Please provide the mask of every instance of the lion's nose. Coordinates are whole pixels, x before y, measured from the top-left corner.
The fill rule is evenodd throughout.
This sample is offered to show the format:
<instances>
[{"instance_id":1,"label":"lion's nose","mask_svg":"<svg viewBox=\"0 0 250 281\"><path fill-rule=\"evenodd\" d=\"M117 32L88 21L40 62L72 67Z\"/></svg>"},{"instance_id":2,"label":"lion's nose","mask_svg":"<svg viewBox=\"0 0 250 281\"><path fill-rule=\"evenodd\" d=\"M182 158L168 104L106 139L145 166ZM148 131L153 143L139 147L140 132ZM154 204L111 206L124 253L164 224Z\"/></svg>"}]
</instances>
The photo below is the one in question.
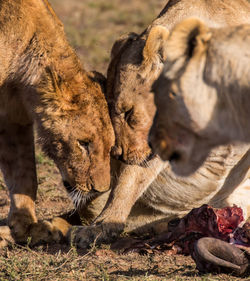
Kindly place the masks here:
<instances>
[{"instance_id":1,"label":"lion's nose","mask_svg":"<svg viewBox=\"0 0 250 281\"><path fill-rule=\"evenodd\" d=\"M111 155L115 158L119 158L122 154L122 148L119 146L113 146L111 149Z\"/></svg>"}]
</instances>

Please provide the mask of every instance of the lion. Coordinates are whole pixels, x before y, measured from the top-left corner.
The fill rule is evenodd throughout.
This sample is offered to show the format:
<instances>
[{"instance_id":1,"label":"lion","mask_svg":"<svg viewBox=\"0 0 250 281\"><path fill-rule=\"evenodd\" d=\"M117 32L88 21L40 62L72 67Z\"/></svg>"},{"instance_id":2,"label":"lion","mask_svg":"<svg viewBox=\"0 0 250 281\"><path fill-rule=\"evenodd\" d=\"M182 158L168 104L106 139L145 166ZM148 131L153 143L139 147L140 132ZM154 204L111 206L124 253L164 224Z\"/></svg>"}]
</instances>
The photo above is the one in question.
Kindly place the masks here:
<instances>
[{"instance_id":1,"label":"lion","mask_svg":"<svg viewBox=\"0 0 250 281\"><path fill-rule=\"evenodd\" d=\"M151 127L155 113L154 95L151 89L153 83L159 76L163 67L163 63L166 59L165 42L168 37L169 31L181 20L191 16L199 18L203 21L210 27L216 27L235 26L241 24L248 24L250 21L249 17L250 11L250 5L246 0L234 1L228 0L222 1L214 0L210 1L202 0L170 0L160 14L145 31L138 35L133 33L123 36L114 43L111 53L111 61L108 68L107 79L107 96L110 108L112 121L116 136L116 144L112 150L112 155L129 164L141 164L145 160L152 159L152 152L148 142L148 133Z\"/></svg>"},{"instance_id":2,"label":"lion","mask_svg":"<svg viewBox=\"0 0 250 281\"><path fill-rule=\"evenodd\" d=\"M211 26L217 27L249 22L250 6L246 1L211 1L181 0L179 1L169 1L157 19L140 35L130 34L121 38L114 43L111 53L111 61L108 68L107 79L107 94L112 122L115 130L116 138L116 145L112 148L111 153L114 157L123 162L116 183L113 187L107 203L101 213L90 226L74 227L68 233L69 237L80 247L87 247L93 240L100 241L109 241L123 231L131 230L138 233L147 231L158 232L166 230L167 223L170 219L182 216L193 208L205 203L218 207L236 204L243 208L245 216L249 216L249 204L245 199L249 194L249 185L247 181L249 167L248 163L250 156L248 150L250 146L224 146L212 152L209 158L195 174L188 178L179 177L174 174L169 163L164 163L158 156L153 154L148 144L148 136L155 112L154 96L150 88L160 74L166 56L164 47L170 30L178 21L191 15L195 15L201 18Z\"/></svg>"},{"instance_id":3,"label":"lion","mask_svg":"<svg viewBox=\"0 0 250 281\"><path fill-rule=\"evenodd\" d=\"M166 53L168 58L161 76L155 83L154 87L157 112L152 130L151 141L156 152L165 160L170 159L174 171L181 175L188 175L192 173L202 164L213 147L235 141L250 142L250 124L248 120L250 99L250 51L249 47L250 41L250 25L242 25L234 27L228 27L217 29L209 28L199 20L191 18L183 21L175 27L166 43L167 48Z\"/></svg>"},{"instance_id":4,"label":"lion","mask_svg":"<svg viewBox=\"0 0 250 281\"><path fill-rule=\"evenodd\" d=\"M35 244L41 235L45 241L56 239L59 235L56 228L49 221L38 222L35 212L35 204L37 189L37 184L34 149L34 127L44 152L54 161L60 171L65 186L76 203L80 200L87 201L110 188L110 151L114 141L114 134L108 111L108 107L102 87L103 80L100 74L86 72L82 67L78 58L66 38L62 25L47 0L20 0L14 1L2 0L0 10L1 25L0 38L1 45L0 92L0 166L10 193L11 204L8 219L8 225L15 242L26 243L29 236ZM3 230L4 238L8 232L5 226Z\"/></svg>"}]
</instances>

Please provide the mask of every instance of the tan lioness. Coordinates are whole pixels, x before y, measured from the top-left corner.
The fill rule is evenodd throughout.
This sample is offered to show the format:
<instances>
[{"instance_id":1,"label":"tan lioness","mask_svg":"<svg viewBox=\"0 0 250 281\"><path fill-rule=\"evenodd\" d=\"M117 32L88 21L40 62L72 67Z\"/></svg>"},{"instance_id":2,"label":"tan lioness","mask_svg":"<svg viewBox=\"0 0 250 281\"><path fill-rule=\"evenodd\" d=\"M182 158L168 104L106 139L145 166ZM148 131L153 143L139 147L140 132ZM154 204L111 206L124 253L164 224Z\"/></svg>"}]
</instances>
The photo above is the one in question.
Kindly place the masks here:
<instances>
[{"instance_id":1,"label":"tan lioness","mask_svg":"<svg viewBox=\"0 0 250 281\"><path fill-rule=\"evenodd\" d=\"M166 42L166 49L167 59L163 72L154 86L157 112L152 131L152 144L159 155L165 160L170 159L175 171L183 176L195 171L204 161L212 148L217 145L221 145L233 141L250 141L250 123L249 119L250 93L250 25L245 25L216 29L209 28L198 19L187 19L177 25Z\"/></svg>"},{"instance_id":2,"label":"tan lioness","mask_svg":"<svg viewBox=\"0 0 250 281\"><path fill-rule=\"evenodd\" d=\"M193 208L205 203L218 207L235 204L242 207L246 216L250 213L249 202L244 199L250 196L249 184L247 180L249 167L248 162L250 158L247 146L225 146L213 151L209 158L199 170L191 177L187 178L177 177L172 171L170 165L151 155L151 150L148 145L148 135L155 112L154 98L151 88L152 84L159 75L163 66L163 62L166 58L165 49L163 48L169 32L177 22L193 14L202 19L211 26L220 26L235 25L250 21L250 7L247 1L217 0L182 0L176 1L170 0L159 16L141 35L131 34L120 39L113 45L107 80L107 88L112 120L116 135L116 145L112 151L113 155L131 165L123 165L117 184L113 190L105 208L92 226L76 228L75 241L80 247L85 247L97 237L101 240L108 240L122 231L124 227L147 226L151 230L158 223L157 231L166 228L166 221L172 217L181 216Z\"/></svg>"},{"instance_id":3,"label":"tan lioness","mask_svg":"<svg viewBox=\"0 0 250 281\"><path fill-rule=\"evenodd\" d=\"M76 55L66 39L62 25L46 0L2 0L0 7L0 42L1 46L0 83L0 166L10 193L11 204L8 221L13 237L19 242L25 242L30 235L36 241L36 235L44 234L46 241L46 233L53 237L53 227L48 223L38 223L35 213L35 204L37 185L34 151L34 125L37 129L38 139L47 155L54 160L61 173L65 185L76 200L85 200L99 192L105 191L109 188L110 180L110 150L114 140L114 136L104 95L98 81L99 74L88 73L82 68Z\"/></svg>"}]
</instances>

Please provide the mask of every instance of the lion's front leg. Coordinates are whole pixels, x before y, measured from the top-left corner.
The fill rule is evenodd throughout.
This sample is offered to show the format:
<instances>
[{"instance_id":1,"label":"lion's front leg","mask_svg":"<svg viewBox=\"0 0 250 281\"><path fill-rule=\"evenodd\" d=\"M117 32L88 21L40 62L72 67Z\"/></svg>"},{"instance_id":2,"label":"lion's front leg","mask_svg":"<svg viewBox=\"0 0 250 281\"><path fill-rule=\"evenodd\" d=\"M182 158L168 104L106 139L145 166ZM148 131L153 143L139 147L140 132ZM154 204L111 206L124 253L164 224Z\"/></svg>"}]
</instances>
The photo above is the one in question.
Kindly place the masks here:
<instances>
[{"instance_id":1,"label":"lion's front leg","mask_svg":"<svg viewBox=\"0 0 250 281\"><path fill-rule=\"evenodd\" d=\"M20 125L14 122L10 122L9 118L2 118L0 121L0 166L3 173L6 184L9 190L11 204L8 219L8 225L15 242L22 243L26 243L28 238L31 237L31 242L37 242L39 237L44 241L51 240L51 237L56 237L56 229L48 222L38 222L35 213L35 202L37 190L37 182L35 162L33 128L33 124L25 125Z\"/></svg>"},{"instance_id":2,"label":"lion's front leg","mask_svg":"<svg viewBox=\"0 0 250 281\"><path fill-rule=\"evenodd\" d=\"M34 150L33 129L32 124L24 126L12 122L6 118L0 119L0 126L1 130L0 135L0 145L1 149L0 154L0 164L3 175L10 194L11 204L8 219L8 223L15 241L20 242L26 242L29 232L30 226L37 221L35 213L35 202L37 189L37 185Z\"/></svg>"},{"instance_id":3,"label":"lion's front leg","mask_svg":"<svg viewBox=\"0 0 250 281\"><path fill-rule=\"evenodd\" d=\"M80 247L84 248L94 241L99 242L110 242L120 234L123 230L130 212L133 206L137 200L154 180L158 174L165 166L165 165L158 157L149 162L147 167L142 167L135 165L124 165L118 180L117 184L113 189L109 197L107 204L101 213L96 219L93 225L88 227L84 226L80 227L75 226L71 228L68 234L70 241Z\"/></svg>"}]
</instances>

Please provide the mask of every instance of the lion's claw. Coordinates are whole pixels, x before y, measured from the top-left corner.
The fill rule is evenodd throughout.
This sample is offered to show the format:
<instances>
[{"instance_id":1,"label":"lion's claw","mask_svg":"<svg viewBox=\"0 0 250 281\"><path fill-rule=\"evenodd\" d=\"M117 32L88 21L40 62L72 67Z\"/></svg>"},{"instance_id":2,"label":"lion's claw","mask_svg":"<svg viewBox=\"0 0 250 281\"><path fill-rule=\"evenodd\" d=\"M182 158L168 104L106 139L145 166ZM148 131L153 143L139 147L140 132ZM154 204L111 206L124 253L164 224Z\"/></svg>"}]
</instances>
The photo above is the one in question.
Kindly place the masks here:
<instances>
[{"instance_id":1,"label":"lion's claw","mask_svg":"<svg viewBox=\"0 0 250 281\"><path fill-rule=\"evenodd\" d=\"M102 230L101 226L72 226L68 232L67 236L70 243L71 244L76 246L80 248L89 248L90 246L93 242L99 243L100 242L104 239Z\"/></svg>"},{"instance_id":2,"label":"lion's claw","mask_svg":"<svg viewBox=\"0 0 250 281\"><path fill-rule=\"evenodd\" d=\"M69 230L67 236L69 243L80 248L88 248L90 247L92 243L98 243L96 244L105 243L109 243L113 241L122 231L124 226L122 224L110 223L102 223L98 224L89 226L72 226Z\"/></svg>"}]
</instances>

